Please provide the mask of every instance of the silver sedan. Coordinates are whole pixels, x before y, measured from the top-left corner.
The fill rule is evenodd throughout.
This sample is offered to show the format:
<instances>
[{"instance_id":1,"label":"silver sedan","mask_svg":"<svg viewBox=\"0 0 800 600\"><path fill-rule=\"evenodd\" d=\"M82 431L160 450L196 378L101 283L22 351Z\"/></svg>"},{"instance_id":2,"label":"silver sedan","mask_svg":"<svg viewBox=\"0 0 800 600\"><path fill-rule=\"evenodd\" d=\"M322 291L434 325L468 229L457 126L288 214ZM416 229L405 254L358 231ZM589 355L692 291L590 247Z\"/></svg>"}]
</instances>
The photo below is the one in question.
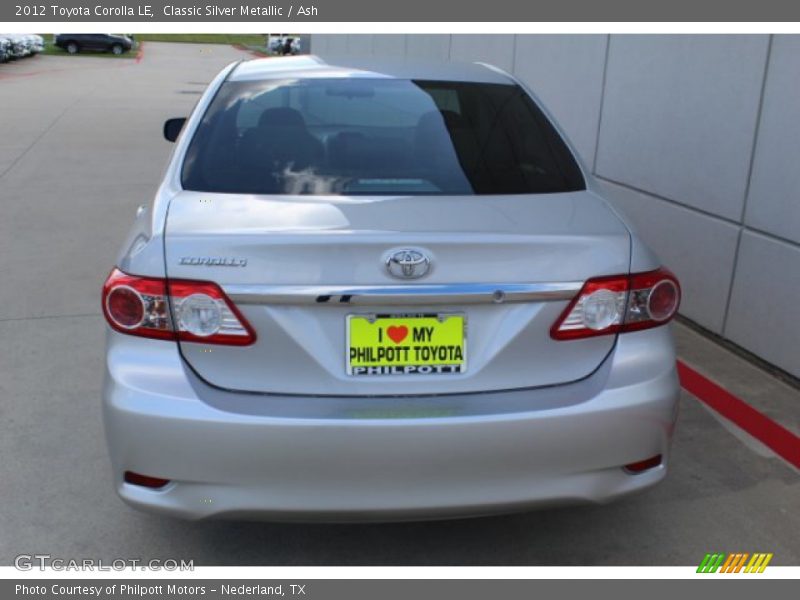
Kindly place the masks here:
<instances>
[{"instance_id":1,"label":"silver sedan","mask_svg":"<svg viewBox=\"0 0 800 600\"><path fill-rule=\"evenodd\" d=\"M652 486L666 476L679 391L670 326L680 300L679 282L608 205L560 130L533 95L509 74L483 64L327 63L313 56L232 63L210 84L189 119L172 119L163 126L166 139L178 142L154 201L140 213L103 288L102 307L109 323L103 413L116 490L133 507L185 518L221 517L314 520L392 520L488 514L559 503L609 501Z\"/></svg>"}]
</instances>

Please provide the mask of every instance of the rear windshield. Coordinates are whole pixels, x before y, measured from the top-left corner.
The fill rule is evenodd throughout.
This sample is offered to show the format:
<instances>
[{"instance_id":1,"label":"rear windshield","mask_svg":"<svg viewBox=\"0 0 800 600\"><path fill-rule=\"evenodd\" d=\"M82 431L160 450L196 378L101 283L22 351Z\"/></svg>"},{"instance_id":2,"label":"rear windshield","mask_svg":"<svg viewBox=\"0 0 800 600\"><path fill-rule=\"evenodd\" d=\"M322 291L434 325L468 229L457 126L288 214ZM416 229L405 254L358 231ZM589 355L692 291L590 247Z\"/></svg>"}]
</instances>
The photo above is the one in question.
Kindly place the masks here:
<instances>
[{"instance_id":1,"label":"rear windshield","mask_svg":"<svg viewBox=\"0 0 800 600\"><path fill-rule=\"evenodd\" d=\"M188 190L226 193L352 195L460 195L556 193L585 189L582 174L563 141L529 96L517 85L385 79L309 79L226 82L220 89L203 118L188 149L182 172L182 185Z\"/></svg>"}]
</instances>

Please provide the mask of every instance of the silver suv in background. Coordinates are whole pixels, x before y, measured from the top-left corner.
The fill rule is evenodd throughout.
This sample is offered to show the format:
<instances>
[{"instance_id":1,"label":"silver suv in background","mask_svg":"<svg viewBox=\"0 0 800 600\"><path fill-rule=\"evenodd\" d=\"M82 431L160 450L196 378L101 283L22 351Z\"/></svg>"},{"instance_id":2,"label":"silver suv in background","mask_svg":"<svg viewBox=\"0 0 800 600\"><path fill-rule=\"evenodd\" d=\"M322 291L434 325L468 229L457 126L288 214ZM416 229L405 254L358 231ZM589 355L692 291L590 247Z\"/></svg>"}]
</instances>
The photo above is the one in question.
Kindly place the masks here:
<instances>
[{"instance_id":1,"label":"silver suv in background","mask_svg":"<svg viewBox=\"0 0 800 600\"><path fill-rule=\"evenodd\" d=\"M27 36L29 38L31 47L32 53L37 54L42 52L45 48L45 43L44 39L41 35L35 34L31 34Z\"/></svg>"}]
</instances>

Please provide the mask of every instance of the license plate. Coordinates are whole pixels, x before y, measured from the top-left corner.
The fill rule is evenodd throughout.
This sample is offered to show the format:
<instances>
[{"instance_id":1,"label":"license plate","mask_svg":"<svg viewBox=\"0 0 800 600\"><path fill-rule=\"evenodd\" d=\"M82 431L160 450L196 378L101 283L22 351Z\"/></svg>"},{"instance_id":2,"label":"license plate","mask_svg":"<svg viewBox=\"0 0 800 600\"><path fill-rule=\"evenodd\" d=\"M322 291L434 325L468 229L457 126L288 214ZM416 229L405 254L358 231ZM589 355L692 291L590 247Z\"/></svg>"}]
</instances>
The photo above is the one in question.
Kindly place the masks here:
<instances>
[{"instance_id":1,"label":"license plate","mask_svg":"<svg viewBox=\"0 0 800 600\"><path fill-rule=\"evenodd\" d=\"M435 374L454 374L466 372L466 357L465 316L461 314L416 314L412 315L347 315L347 375L356 376Z\"/></svg>"}]
</instances>

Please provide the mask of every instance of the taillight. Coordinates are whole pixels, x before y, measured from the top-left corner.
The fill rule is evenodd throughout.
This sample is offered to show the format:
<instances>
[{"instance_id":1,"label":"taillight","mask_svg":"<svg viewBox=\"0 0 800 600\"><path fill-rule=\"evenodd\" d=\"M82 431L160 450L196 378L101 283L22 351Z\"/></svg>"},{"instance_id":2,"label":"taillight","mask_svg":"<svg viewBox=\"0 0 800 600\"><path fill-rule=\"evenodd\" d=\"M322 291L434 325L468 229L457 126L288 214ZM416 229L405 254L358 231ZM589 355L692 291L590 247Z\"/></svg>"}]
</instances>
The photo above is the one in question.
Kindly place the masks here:
<instances>
[{"instance_id":1,"label":"taillight","mask_svg":"<svg viewBox=\"0 0 800 600\"><path fill-rule=\"evenodd\" d=\"M227 345L249 345L255 341L255 333L250 325L228 298L217 284L209 282L178 280L170 282L164 279L133 276L114 268L103 287L103 312L110 326L121 333L145 337Z\"/></svg>"},{"instance_id":2,"label":"taillight","mask_svg":"<svg viewBox=\"0 0 800 600\"><path fill-rule=\"evenodd\" d=\"M131 276L115 268L110 274L103 287L102 307L107 321L112 328L122 333L139 336L163 339L175 339L170 317L166 294L166 285L164 279Z\"/></svg>"},{"instance_id":3,"label":"taillight","mask_svg":"<svg viewBox=\"0 0 800 600\"><path fill-rule=\"evenodd\" d=\"M569 340L651 328L667 323L676 314L680 301L680 286L678 280L669 270L663 268L653 271L635 274L595 278L588 280L551 328L551 337L557 340Z\"/></svg>"},{"instance_id":4,"label":"taillight","mask_svg":"<svg viewBox=\"0 0 800 600\"><path fill-rule=\"evenodd\" d=\"M255 341L255 332L243 316L218 285L210 282L204 282L180 280L169 280L168 285L175 322L179 340L228 345L249 345Z\"/></svg>"},{"instance_id":5,"label":"taillight","mask_svg":"<svg viewBox=\"0 0 800 600\"><path fill-rule=\"evenodd\" d=\"M668 270L663 268L658 270L644 273L630 275L630 287L625 320L621 331L634 331L659 326L671 320L678 310L681 294L678 279Z\"/></svg>"}]
</instances>

